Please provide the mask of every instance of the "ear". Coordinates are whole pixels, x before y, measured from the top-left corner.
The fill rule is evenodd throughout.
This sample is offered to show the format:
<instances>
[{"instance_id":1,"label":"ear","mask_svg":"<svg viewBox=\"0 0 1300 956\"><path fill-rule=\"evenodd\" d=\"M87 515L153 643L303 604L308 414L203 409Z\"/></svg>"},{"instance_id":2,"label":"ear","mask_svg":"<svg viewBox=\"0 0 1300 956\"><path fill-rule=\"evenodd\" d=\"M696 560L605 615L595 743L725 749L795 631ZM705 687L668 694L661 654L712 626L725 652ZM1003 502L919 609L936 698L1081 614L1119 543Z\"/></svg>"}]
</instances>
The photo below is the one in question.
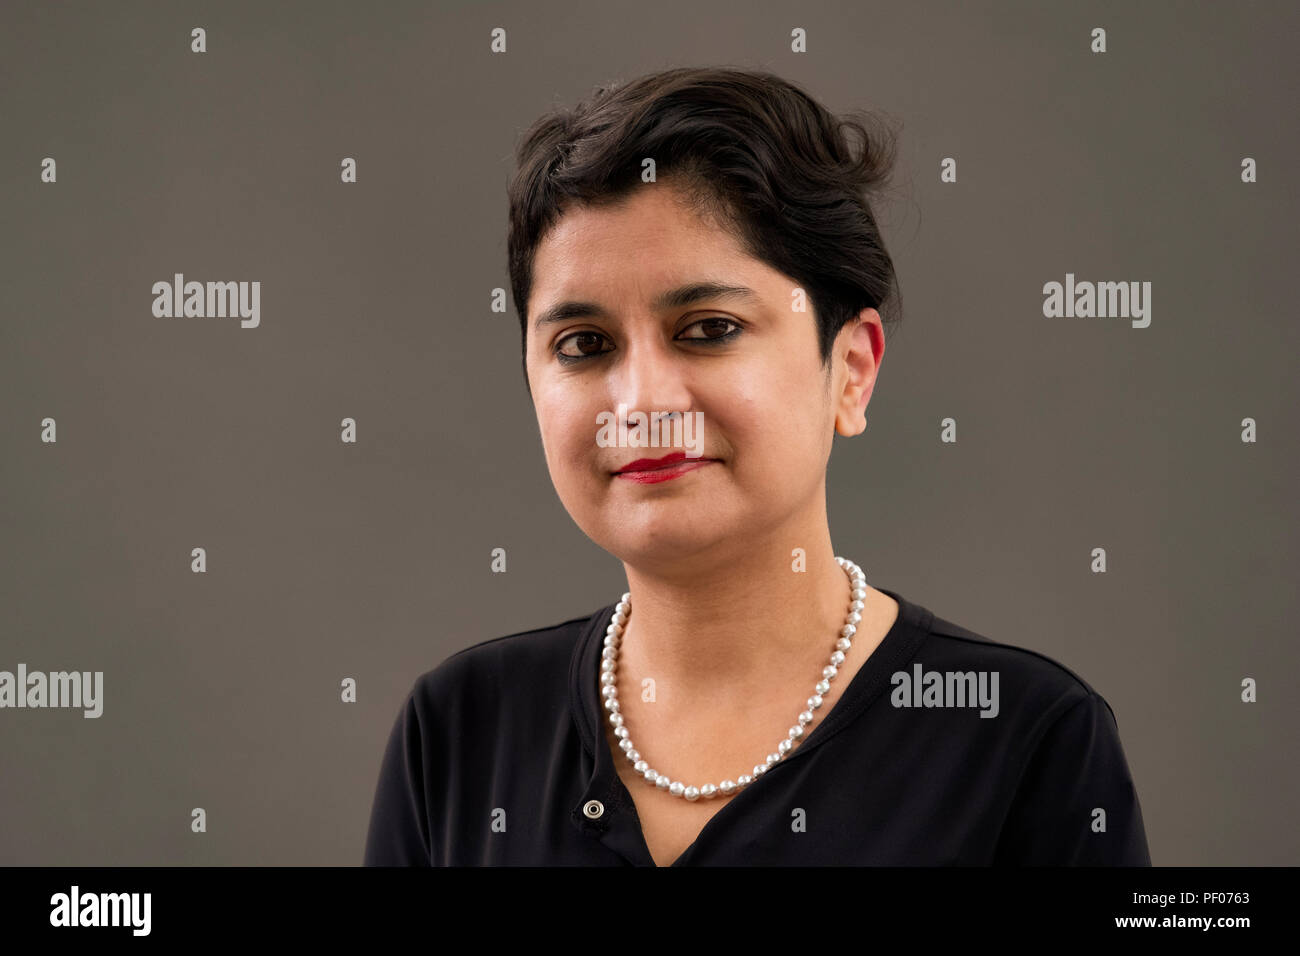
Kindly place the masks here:
<instances>
[{"instance_id":1,"label":"ear","mask_svg":"<svg viewBox=\"0 0 1300 956\"><path fill-rule=\"evenodd\" d=\"M865 410L872 394L885 348L883 328L879 314L874 308L867 308L841 329L833 348L833 389L832 400L835 404L835 429L841 435L849 437L862 433L866 427Z\"/></svg>"}]
</instances>

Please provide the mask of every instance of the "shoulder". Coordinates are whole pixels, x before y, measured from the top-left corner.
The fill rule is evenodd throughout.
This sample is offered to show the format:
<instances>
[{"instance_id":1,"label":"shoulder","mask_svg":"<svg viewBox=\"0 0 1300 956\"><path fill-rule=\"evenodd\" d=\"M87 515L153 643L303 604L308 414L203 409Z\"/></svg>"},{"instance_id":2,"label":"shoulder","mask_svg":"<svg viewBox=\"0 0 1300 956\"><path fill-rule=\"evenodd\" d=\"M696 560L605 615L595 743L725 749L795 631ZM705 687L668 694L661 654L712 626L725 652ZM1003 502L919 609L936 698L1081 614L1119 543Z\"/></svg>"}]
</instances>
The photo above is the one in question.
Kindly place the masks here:
<instances>
[{"instance_id":1,"label":"shoulder","mask_svg":"<svg viewBox=\"0 0 1300 956\"><path fill-rule=\"evenodd\" d=\"M1043 732L1066 713L1082 704L1081 710L1102 709L1114 720L1110 705L1087 680L1061 660L1018 643L998 640L922 609L920 625L925 634L909 666L914 670L921 664L921 674L937 670L941 675L973 673L997 689L1001 714L1025 731Z\"/></svg>"},{"instance_id":2,"label":"shoulder","mask_svg":"<svg viewBox=\"0 0 1300 956\"><path fill-rule=\"evenodd\" d=\"M574 649L599 611L554 624L483 640L453 653L435 667L418 675L408 696L416 706L453 705L462 712L479 702L491 708L499 707L504 695L516 699L533 691L545 692L549 696L564 690Z\"/></svg>"},{"instance_id":3,"label":"shoulder","mask_svg":"<svg viewBox=\"0 0 1300 956\"><path fill-rule=\"evenodd\" d=\"M995 789L1003 811L992 862L1019 865L1150 865L1141 806L1111 705L1089 682L1060 660L1029 647L994 639L925 612L920 618L923 635L907 668L923 662L924 670L979 675L979 704L985 704L985 688L992 687L993 720L945 721L941 727L950 742L955 736L964 754L979 754L981 763L998 775Z\"/></svg>"}]
</instances>

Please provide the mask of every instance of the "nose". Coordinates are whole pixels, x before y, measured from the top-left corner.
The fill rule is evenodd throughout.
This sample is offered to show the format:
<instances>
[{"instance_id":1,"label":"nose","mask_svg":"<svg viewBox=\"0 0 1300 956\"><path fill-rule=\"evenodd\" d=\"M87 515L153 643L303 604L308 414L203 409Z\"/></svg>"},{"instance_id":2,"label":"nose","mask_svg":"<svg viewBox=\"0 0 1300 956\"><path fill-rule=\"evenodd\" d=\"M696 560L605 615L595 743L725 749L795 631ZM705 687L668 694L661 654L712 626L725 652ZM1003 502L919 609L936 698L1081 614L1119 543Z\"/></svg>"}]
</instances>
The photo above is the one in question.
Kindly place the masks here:
<instances>
[{"instance_id":1,"label":"nose","mask_svg":"<svg viewBox=\"0 0 1300 956\"><path fill-rule=\"evenodd\" d=\"M692 398L686 364L672 349L672 345L652 336L645 336L628 343L623 362L617 363L616 378L613 389L615 402L625 404L629 415L633 412L644 412L652 419L655 413L684 413L690 409Z\"/></svg>"}]
</instances>

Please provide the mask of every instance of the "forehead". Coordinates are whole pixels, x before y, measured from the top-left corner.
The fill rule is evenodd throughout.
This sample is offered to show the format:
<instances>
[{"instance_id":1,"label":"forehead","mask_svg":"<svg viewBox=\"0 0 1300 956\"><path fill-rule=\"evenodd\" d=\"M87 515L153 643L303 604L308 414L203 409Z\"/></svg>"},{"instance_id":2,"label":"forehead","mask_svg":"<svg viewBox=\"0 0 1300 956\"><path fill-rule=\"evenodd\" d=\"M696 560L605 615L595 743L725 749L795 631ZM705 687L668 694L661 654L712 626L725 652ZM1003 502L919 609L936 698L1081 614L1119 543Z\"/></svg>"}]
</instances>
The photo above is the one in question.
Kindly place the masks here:
<instances>
[{"instance_id":1,"label":"forehead","mask_svg":"<svg viewBox=\"0 0 1300 956\"><path fill-rule=\"evenodd\" d=\"M756 288L760 282L780 281L780 275L760 261L749 256L728 226L690 207L664 182L643 185L618 203L598 206L577 205L566 211L540 242L534 255L530 314L557 299L625 291L644 292L646 299L681 276L705 273L722 274Z\"/></svg>"}]
</instances>

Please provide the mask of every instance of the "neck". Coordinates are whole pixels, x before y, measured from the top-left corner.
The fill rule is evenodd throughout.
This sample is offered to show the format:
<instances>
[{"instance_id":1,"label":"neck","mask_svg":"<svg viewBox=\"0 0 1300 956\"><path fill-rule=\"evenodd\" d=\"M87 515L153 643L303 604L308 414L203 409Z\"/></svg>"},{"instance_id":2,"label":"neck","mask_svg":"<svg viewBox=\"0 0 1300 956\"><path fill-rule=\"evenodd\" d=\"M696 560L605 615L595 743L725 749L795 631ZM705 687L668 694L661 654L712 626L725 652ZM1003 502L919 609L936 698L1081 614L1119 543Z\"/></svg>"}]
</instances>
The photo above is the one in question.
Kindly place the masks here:
<instances>
[{"instance_id":1,"label":"neck","mask_svg":"<svg viewBox=\"0 0 1300 956\"><path fill-rule=\"evenodd\" d=\"M848 576L835 560L823 509L817 529L779 527L750 538L659 567L626 565L632 610L624 634L619 670L651 678L675 700L731 707L788 682L790 674L820 671L843 626L851 598ZM803 571L797 570L795 548L804 549Z\"/></svg>"}]
</instances>

